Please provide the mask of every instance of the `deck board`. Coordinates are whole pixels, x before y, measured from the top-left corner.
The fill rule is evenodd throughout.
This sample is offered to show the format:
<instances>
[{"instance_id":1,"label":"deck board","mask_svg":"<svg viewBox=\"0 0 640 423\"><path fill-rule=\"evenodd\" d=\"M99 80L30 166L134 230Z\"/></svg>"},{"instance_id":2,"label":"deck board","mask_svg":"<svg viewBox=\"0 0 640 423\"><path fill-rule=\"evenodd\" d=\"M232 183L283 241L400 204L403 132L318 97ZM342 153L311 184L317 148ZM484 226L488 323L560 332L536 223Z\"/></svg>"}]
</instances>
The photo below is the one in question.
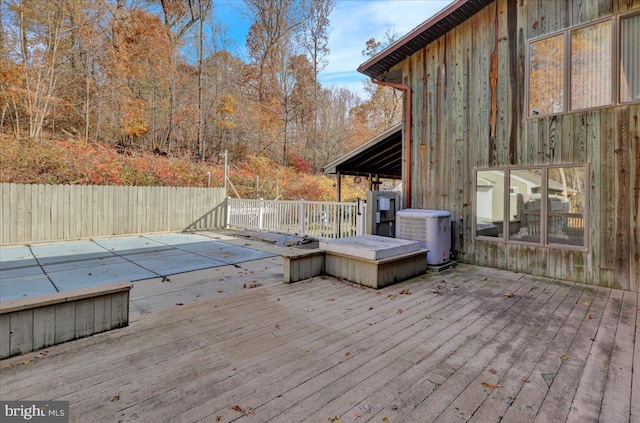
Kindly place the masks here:
<instances>
[{"instance_id":1,"label":"deck board","mask_svg":"<svg viewBox=\"0 0 640 423\"><path fill-rule=\"evenodd\" d=\"M619 319L616 325L615 338L611 355L608 364L609 368L599 420L614 423L627 421L626 416L630 414L633 364L633 355L628 353L633 350L634 344L637 303L637 293L626 291L623 296Z\"/></svg>"},{"instance_id":2,"label":"deck board","mask_svg":"<svg viewBox=\"0 0 640 423\"><path fill-rule=\"evenodd\" d=\"M0 361L0 396L5 400L70 400L71 422L153 421L158 422L238 422L324 421L339 416L342 422L376 422L387 416L391 422L532 421L632 421L638 414L640 353L638 294L463 264L442 273L432 273L377 291L329 277L318 277L297 283L265 286L134 318L128 327L51 347L42 356L36 352ZM501 386L497 388L483 387L482 382Z\"/></svg>"}]
</instances>

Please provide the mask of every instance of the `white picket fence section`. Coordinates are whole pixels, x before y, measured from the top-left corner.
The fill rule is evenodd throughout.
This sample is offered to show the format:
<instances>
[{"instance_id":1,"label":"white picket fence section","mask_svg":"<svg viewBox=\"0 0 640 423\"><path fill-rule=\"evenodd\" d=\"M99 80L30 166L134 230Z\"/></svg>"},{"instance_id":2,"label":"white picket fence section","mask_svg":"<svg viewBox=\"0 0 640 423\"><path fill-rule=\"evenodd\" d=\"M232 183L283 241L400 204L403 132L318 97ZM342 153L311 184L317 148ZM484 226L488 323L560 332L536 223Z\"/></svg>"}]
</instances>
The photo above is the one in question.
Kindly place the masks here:
<instances>
[{"instance_id":1,"label":"white picket fence section","mask_svg":"<svg viewBox=\"0 0 640 423\"><path fill-rule=\"evenodd\" d=\"M364 203L331 202L270 200L258 199L238 199L228 198L227 203L227 227L238 227L242 228L300 234L321 238L340 238L364 234Z\"/></svg>"}]
</instances>

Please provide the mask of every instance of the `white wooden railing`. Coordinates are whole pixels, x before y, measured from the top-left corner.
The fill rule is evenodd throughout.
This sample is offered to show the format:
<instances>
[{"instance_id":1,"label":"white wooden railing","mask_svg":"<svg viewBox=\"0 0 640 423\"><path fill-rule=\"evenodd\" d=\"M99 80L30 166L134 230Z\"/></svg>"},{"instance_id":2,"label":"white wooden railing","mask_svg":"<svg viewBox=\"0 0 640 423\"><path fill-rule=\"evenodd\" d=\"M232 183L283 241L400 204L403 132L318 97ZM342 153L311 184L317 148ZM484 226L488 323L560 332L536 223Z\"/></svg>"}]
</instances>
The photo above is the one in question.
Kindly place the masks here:
<instances>
[{"instance_id":1,"label":"white wooden railing","mask_svg":"<svg viewBox=\"0 0 640 423\"><path fill-rule=\"evenodd\" d=\"M312 236L320 238L339 238L364 234L364 203L326 202L307 201L303 200L295 201L239 199L229 198L227 202L227 227L238 227L252 229L274 231Z\"/></svg>"}]
</instances>

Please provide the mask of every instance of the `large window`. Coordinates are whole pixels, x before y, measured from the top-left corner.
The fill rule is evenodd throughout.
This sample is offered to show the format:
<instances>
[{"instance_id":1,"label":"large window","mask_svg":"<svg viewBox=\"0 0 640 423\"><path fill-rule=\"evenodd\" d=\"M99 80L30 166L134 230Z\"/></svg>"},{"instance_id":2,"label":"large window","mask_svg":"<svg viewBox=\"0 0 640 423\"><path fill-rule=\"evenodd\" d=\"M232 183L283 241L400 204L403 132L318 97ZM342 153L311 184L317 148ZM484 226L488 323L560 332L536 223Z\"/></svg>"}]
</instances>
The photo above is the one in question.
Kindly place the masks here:
<instances>
[{"instance_id":1,"label":"large window","mask_svg":"<svg viewBox=\"0 0 640 423\"><path fill-rule=\"evenodd\" d=\"M530 59L530 75L529 82L530 114L532 115L558 113L563 111L563 93L564 39L563 34L545 39L530 45L529 55Z\"/></svg>"},{"instance_id":2,"label":"large window","mask_svg":"<svg viewBox=\"0 0 640 423\"><path fill-rule=\"evenodd\" d=\"M608 105L612 102L611 92L611 57L612 53L611 34L611 21L606 21L601 23L584 27L571 32L571 59L570 64L571 80L571 106L572 110Z\"/></svg>"},{"instance_id":3,"label":"large window","mask_svg":"<svg viewBox=\"0 0 640 423\"><path fill-rule=\"evenodd\" d=\"M636 101L640 101L640 14L620 19L620 73L619 77L620 83L620 101L625 102Z\"/></svg>"},{"instance_id":4,"label":"large window","mask_svg":"<svg viewBox=\"0 0 640 423\"><path fill-rule=\"evenodd\" d=\"M606 106L620 103L640 101L640 25L640 14L603 20L592 24L575 28L541 39L530 42L528 50L528 92L529 116L533 117ZM620 46L618 54L614 42L616 39ZM618 92L613 87L619 87Z\"/></svg>"},{"instance_id":5,"label":"large window","mask_svg":"<svg viewBox=\"0 0 640 423\"><path fill-rule=\"evenodd\" d=\"M586 165L579 166L542 166L522 168L485 169L476 171L476 238L503 241L561 248L578 249L582 250L587 247L588 173Z\"/></svg>"}]
</instances>

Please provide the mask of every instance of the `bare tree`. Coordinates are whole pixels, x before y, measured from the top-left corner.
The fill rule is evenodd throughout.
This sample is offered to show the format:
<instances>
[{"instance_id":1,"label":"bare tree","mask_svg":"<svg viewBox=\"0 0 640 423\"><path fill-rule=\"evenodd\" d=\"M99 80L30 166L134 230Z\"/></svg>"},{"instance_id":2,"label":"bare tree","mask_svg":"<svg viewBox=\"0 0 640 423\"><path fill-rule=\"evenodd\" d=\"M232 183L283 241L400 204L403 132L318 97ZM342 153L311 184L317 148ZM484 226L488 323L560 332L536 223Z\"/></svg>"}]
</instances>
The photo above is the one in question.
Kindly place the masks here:
<instances>
[{"instance_id":1,"label":"bare tree","mask_svg":"<svg viewBox=\"0 0 640 423\"><path fill-rule=\"evenodd\" d=\"M311 142L308 145L312 152L312 162L315 171L317 169L318 119L316 115L316 111L318 102L318 86L317 75L324 69L328 63L326 58L329 52L327 29L330 23L329 17L335 5L335 0L304 0L303 7L308 10L307 17L305 21L302 37L302 44L309 55L311 63L313 64L314 79L313 102L313 133Z\"/></svg>"}]
</instances>

